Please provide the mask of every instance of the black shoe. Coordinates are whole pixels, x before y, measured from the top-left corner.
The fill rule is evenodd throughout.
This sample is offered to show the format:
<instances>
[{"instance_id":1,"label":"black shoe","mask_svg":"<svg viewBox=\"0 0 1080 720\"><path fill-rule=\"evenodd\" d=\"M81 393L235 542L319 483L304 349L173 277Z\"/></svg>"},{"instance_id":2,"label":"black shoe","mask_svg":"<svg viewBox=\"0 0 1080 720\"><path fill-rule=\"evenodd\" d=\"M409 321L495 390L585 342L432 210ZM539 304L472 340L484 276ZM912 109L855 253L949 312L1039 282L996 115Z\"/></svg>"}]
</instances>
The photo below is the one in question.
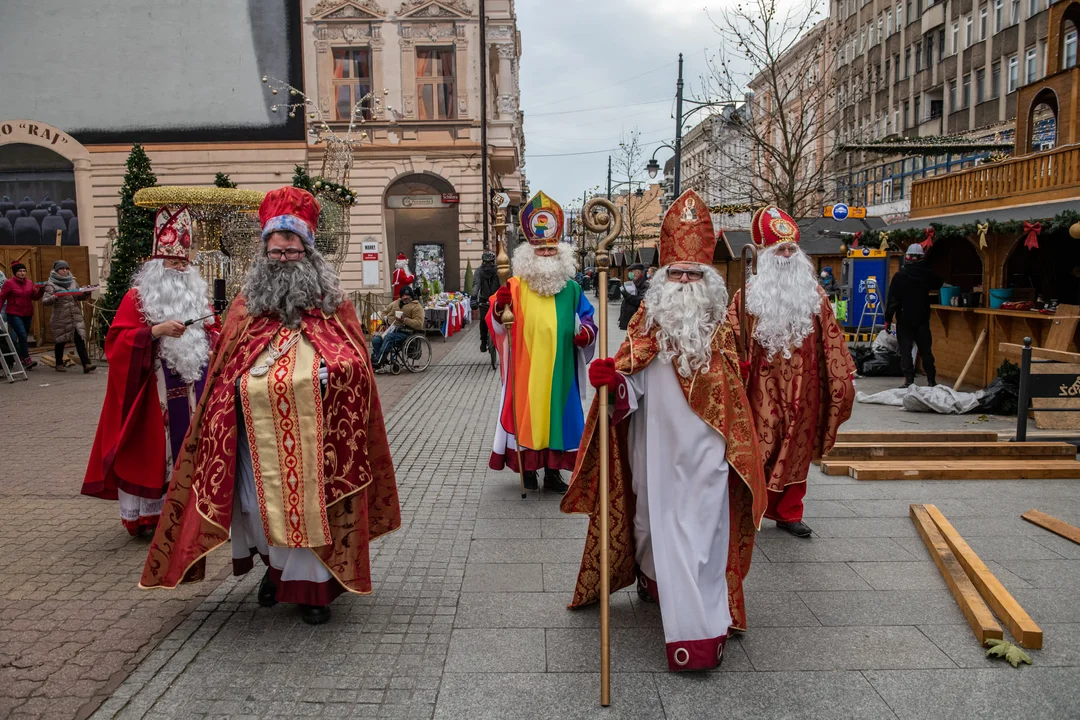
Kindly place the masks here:
<instances>
[{"instance_id":1,"label":"black shoe","mask_svg":"<svg viewBox=\"0 0 1080 720\"><path fill-rule=\"evenodd\" d=\"M524 486L526 490L534 490L538 489L538 477L536 471L524 471Z\"/></svg>"},{"instance_id":2,"label":"black shoe","mask_svg":"<svg viewBox=\"0 0 1080 720\"><path fill-rule=\"evenodd\" d=\"M905 380L905 382L899 386L899 389L905 389L913 385L915 381L911 380Z\"/></svg>"},{"instance_id":3,"label":"black shoe","mask_svg":"<svg viewBox=\"0 0 1080 720\"><path fill-rule=\"evenodd\" d=\"M480 351L481 353L485 353L489 350L486 344L482 344L481 347Z\"/></svg>"},{"instance_id":4,"label":"black shoe","mask_svg":"<svg viewBox=\"0 0 1080 720\"><path fill-rule=\"evenodd\" d=\"M777 521L776 526L781 529L786 531L797 537L803 538L807 538L811 536L812 532L811 528L801 521L797 521L792 523L788 523Z\"/></svg>"},{"instance_id":5,"label":"black shoe","mask_svg":"<svg viewBox=\"0 0 1080 720\"><path fill-rule=\"evenodd\" d=\"M562 481L561 472L546 470L544 478L544 490L560 494L565 493L568 489L568 485Z\"/></svg>"},{"instance_id":6,"label":"black shoe","mask_svg":"<svg viewBox=\"0 0 1080 720\"><path fill-rule=\"evenodd\" d=\"M639 576L637 583L636 589L638 597L645 603L654 604L656 601L646 588L641 577Z\"/></svg>"},{"instance_id":7,"label":"black shoe","mask_svg":"<svg viewBox=\"0 0 1080 720\"><path fill-rule=\"evenodd\" d=\"M937 387L936 378L932 376L928 378L927 385L930 387Z\"/></svg>"},{"instance_id":8,"label":"black shoe","mask_svg":"<svg viewBox=\"0 0 1080 720\"><path fill-rule=\"evenodd\" d=\"M268 567L260 583L258 591L258 604L263 607L272 607L277 604L276 593L276 587L270 579L270 571Z\"/></svg>"},{"instance_id":9,"label":"black shoe","mask_svg":"<svg viewBox=\"0 0 1080 720\"><path fill-rule=\"evenodd\" d=\"M318 625L328 622L330 618L330 610L328 606L321 606L301 605L302 620L309 625Z\"/></svg>"}]
</instances>

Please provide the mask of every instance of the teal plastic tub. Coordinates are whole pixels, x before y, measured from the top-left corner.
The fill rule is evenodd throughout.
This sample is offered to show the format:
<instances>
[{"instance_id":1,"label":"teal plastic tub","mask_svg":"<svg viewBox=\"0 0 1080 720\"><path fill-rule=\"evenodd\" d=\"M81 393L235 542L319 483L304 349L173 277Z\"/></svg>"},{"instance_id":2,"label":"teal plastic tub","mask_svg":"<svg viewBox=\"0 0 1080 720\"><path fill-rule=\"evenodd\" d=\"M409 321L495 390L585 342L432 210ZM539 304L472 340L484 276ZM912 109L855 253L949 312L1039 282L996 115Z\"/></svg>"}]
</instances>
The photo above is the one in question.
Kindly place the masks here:
<instances>
[{"instance_id":1,"label":"teal plastic tub","mask_svg":"<svg viewBox=\"0 0 1080 720\"><path fill-rule=\"evenodd\" d=\"M1003 303L1011 299L1013 295L1013 289L1009 288L1004 289L992 289L989 291L990 299L990 309L1000 309Z\"/></svg>"},{"instance_id":2,"label":"teal plastic tub","mask_svg":"<svg viewBox=\"0 0 1080 720\"><path fill-rule=\"evenodd\" d=\"M959 297L960 287L944 286L940 290L940 304L946 306L951 305L953 298Z\"/></svg>"}]
</instances>

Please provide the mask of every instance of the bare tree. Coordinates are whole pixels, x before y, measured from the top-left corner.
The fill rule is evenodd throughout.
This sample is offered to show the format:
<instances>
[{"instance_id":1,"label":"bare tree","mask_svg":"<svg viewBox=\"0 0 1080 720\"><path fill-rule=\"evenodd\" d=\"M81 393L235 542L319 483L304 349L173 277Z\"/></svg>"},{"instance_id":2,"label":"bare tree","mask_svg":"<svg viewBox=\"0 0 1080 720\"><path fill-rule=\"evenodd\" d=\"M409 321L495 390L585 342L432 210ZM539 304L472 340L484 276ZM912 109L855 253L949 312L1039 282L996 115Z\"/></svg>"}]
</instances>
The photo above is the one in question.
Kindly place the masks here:
<instances>
[{"instance_id":1,"label":"bare tree","mask_svg":"<svg viewBox=\"0 0 1080 720\"><path fill-rule=\"evenodd\" d=\"M802 0L784 10L778 0L744 0L712 19L717 33L721 38L721 49L704 80L707 96L726 98L733 102L746 103L727 125L726 140L715 147L731 173L751 178L748 201L755 204L774 203L796 217L818 212L830 177L829 157L837 118L828 25L821 17L819 5L812 0Z\"/></svg>"},{"instance_id":2,"label":"bare tree","mask_svg":"<svg viewBox=\"0 0 1080 720\"><path fill-rule=\"evenodd\" d=\"M640 142L640 132L635 127L629 134L625 135L619 144L619 149L612 161L612 178L621 192L612 199L623 215L623 229L616 243L620 249L633 253L647 241L656 237L655 228L650 226L650 200L634 192L646 184L643 178L646 162L645 151Z\"/></svg>"}]
</instances>

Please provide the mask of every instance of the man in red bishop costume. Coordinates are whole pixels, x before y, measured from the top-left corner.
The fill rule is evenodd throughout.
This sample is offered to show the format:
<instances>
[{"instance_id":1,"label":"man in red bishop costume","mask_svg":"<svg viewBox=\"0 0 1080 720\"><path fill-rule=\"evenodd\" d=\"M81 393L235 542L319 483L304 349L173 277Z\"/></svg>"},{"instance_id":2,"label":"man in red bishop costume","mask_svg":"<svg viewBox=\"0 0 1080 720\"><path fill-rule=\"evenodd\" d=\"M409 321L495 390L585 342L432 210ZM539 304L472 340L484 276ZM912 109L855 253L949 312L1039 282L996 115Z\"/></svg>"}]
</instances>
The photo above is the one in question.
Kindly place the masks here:
<instances>
[{"instance_id":1,"label":"man in red bishop costume","mask_svg":"<svg viewBox=\"0 0 1080 720\"><path fill-rule=\"evenodd\" d=\"M190 263L192 240L192 218L186 207L163 207L156 215L154 254L142 266L120 304L105 341L105 352L110 368L107 390L81 494L119 501L122 524L132 536L152 532L159 518L165 492L192 414L202 390L210 351L219 327L208 302L207 285Z\"/></svg>"},{"instance_id":2,"label":"man in red bishop costume","mask_svg":"<svg viewBox=\"0 0 1080 720\"><path fill-rule=\"evenodd\" d=\"M834 446L839 426L850 417L854 396L853 375L855 367L827 297L818 282L812 263L799 246L800 232L795 220L774 205L757 210L752 220L752 238L758 250L758 272L747 280L746 315L749 350L740 348L750 364L747 390L754 416L756 429L763 452L768 489L767 518L797 537L809 537L813 531L802 521L808 467ZM739 320L743 299L741 290L733 297L728 318L739 338Z\"/></svg>"},{"instance_id":3,"label":"man in red bishop costume","mask_svg":"<svg viewBox=\"0 0 1080 720\"><path fill-rule=\"evenodd\" d=\"M398 300L402 288L412 285L415 279L414 275L409 273L408 261L406 257L403 253L399 253L396 259L395 266L392 276L392 282L393 296L394 300Z\"/></svg>"},{"instance_id":4,"label":"man in red bishop costume","mask_svg":"<svg viewBox=\"0 0 1080 720\"><path fill-rule=\"evenodd\" d=\"M592 362L589 379L599 392L609 389L613 412L610 438L596 437L599 399L594 399L571 485L561 504L562 512L590 514L590 527L571 608L599 600L599 443L610 443L610 587L613 592L638 581L638 596L660 604L670 670L705 670L720 664L730 631L747 628L743 583L750 566L754 536L766 505L763 467L741 378L733 330L726 321L728 297L723 280L711 266L716 238L706 204L692 191L687 191L670 207L662 222L659 251L661 264L615 358Z\"/></svg>"},{"instance_id":5,"label":"man in red bishop costume","mask_svg":"<svg viewBox=\"0 0 1080 720\"><path fill-rule=\"evenodd\" d=\"M343 591L370 594L369 541L400 527L400 513L394 473L382 413L362 330L352 306L345 298L336 272L313 246L320 207L311 193L287 186L268 193L261 206L262 242L239 296L232 302L218 346L211 360L206 389L194 414L144 567L141 586L175 588L179 583L203 579L205 555L232 538L233 573L241 575L252 569L256 554L268 568L259 587L258 602L266 608L280 602L300 604L304 621L313 625L329 620L329 603Z\"/></svg>"}]
</instances>

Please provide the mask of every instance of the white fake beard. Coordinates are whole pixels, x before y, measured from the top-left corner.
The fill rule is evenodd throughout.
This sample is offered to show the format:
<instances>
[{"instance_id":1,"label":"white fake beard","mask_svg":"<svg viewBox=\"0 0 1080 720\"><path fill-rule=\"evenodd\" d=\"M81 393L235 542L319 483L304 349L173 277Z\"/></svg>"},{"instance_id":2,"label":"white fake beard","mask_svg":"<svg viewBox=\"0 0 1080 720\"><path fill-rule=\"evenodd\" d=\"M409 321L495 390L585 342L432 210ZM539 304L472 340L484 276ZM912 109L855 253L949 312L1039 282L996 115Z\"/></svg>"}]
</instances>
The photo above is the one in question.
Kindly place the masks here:
<instances>
[{"instance_id":1,"label":"white fake beard","mask_svg":"<svg viewBox=\"0 0 1080 720\"><path fill-rule=\"evenodd\" d=\"M406 260L395 261L395 268L405 270L407 273L408 269L408 261Z\"/></svg>"},{"instance_id":2,"label":"white fake beard","mask_svg":"<svg viewBox=\"0 0 1080 720\"><path fill-rule=\"evenodd\" d=\"M187 321L210 314L206 283L194 267L182 272L166 268L163 260L153 259L146 262L134 279L134 287L138 290L142 314L148 322L154 325L170 320ZM159 358L188 383L196 383L209 361L210 341L204 326L214 318L206 318L193 323L179 338L163 337L159 339Z\"/></svg>"},{"instance_id":3,"label":"white fake beard","mask_svg":"<svg viewBox=\"0 0 1080 720\"><path fill-rule=\"evenodd\" d=\"M777 255L777 246L760 251L758 262L758 273L749 279L745 300L747 311L757 319L753 337L765 350L770 361L778 354L790 359L793 348L799 347L814 330L814 319L821 311L822 298L811 261L801 249L787 258Z\"/></svg>"},{"instance_id":4,"label":"white fake beard","mask_svg":"<svg viewBox=\"0 0 1080 720\"><path fill-rule=\"evenodd\" d=\"M526 282L531 289L542 296L554 296L562 290L577 271L577 260L573 246L566 243L558 243L556 256L538 256L534 247L526 242L520 244L515 250L513 256L513 266L515 274Z\"/></svg>"},{"instance_id":5,"label":"white fake beard","mask_svg":"<svg viewBox=\"0 0 1080 720\"><path fill-rule=\"evenodd\" d=\"M656 326L661 359L674 364L679 375L687 379L697 371L709 372L712 357L711 348L713 335L727 317L728 293L723 280L713 267L699 266L705 275L699 282L684 283L668 280L665 266L657 271L644 298L646 331Z\"/></svg>"}]
</instances>

